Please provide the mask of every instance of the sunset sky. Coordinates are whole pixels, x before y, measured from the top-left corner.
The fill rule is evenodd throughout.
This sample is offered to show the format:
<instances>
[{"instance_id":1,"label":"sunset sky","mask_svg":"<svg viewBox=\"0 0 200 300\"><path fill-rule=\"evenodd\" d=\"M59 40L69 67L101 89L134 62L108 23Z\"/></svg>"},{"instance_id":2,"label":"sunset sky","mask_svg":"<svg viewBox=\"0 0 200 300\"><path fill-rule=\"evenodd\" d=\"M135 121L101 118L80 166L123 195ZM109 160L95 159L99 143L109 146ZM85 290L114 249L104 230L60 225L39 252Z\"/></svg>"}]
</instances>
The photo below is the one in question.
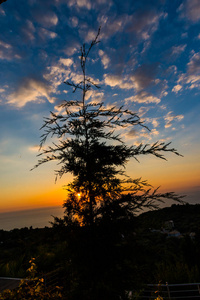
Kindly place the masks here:
<instances>
[{"instance_id":1,"label":"sunset sky","mask_svg":"<svg viewBox=\"0 0 200 300\"><path fill-rule=\"evenodd\" d=\"M143 177L156 187L161 186L161 191L174 191L188 194L187 200L191 203L200 203L200 42L200 0L194 0L122 0L20 0L8 0L0 5L0 154L0 212L58 205L62 204L66 194L63 185L68 183L72 177L69 173L55 183L54 171L57 167L56 163L49 163L31 171L30 170L37 162L37 157L43 117L49 117L49 111L58 111L58 105L63 100L79 99L79 94L75 94L62 82L66 80L80 81L81 72L79 64L80 47L84 41L87 46L97 34L99 26L101 26L100 42L92 52L88 64L88 74L101 85L101 89L88 95L88 101L104 101L105 105L124 105L139 114L152 132L137 127L123 131L124 140L129 144L150 143L157 141L169 141L184 157L168 154L166 162L151 156L139 157L140 163L132 159L127 166L127 174L134 178Z\"/></svg>"}]
</instances>

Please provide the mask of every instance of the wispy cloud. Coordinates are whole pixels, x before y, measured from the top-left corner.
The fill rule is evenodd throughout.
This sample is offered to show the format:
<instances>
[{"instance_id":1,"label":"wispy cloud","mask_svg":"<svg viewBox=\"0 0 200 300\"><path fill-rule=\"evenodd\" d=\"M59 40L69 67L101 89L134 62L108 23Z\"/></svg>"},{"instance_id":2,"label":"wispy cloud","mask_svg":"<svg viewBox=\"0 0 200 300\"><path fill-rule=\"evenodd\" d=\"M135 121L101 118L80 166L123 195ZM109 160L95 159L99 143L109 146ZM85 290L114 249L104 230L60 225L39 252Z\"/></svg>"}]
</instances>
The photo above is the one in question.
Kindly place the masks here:
<instances>
[{"instance_id":1,"label":"wispy cloud","mask_svg":"<svg viewBox=\"0 0 200 300\"><path fill-rule=\"evenodd\" d=\"M34 25L32 21L28 20L27 19L21 28L21 32L23 36L24 36L26 40L31 40L32 42L35 38L35 32L36 30Z\"/></svg>"},{"instance_id":2,"label":"wispy cloud","mask_svg":"<svg viewBox=\"0 0 200 300\"><path fill-rule=\"evenodd\" d=\"M55 12L52 11L47 9L45 12L41 8L40 10L36 9L33 11L33 15L36 21L40 24L46 27L52 27L57 25L58 23L58 18Z\"/></svg>"},{"instance_id":3,"label":"wispy cloud","mask_svg":"<svg viewBox=\"0 0 200 300\"><path fill-rule=\"evenodd\" d=\"M152 120L152 124L155 128L158 127L159 123L157 119L158 118L153 118Z\"/></svg>"},{"instance_id":4,"label":"wispy cloud","mask_svg":"<svg viewBox=\"0 0 200 300\"><path fill-rule=\"evenodd\" d=\"M120 32L123 30L129 19L129 16L126 14L122 15L120 15L116 17L115 15L109 17L105 15L99 15L98 19L98 23L101 24L102 24L101 37L103 39L107 39L114 35L118 32Z\"/></svg>"},{"instance_id":5,"label":"wispy cloud","mask_svg":"<svg viewBox=\"0 0 200 300\"><path fill-rule=\"evenodd\" d=\"M70 18L70 22L71 26L75 28L76 27L78 26L79 21L77 17L73 16L74 17Z\"/></svg>"},{"instance_id":6,"label":"wispy cloud","mask_svg":"<svg viewBox=\"0 0 200 300\"><path fill-rule=\"evenodd\" d=\"M177 57L178 56L183 52L184 52L185 49L187 45L185 44L183 45L173 46L171 49L171 55L173 55Z\"/></svg>"},{"instance_id":7,"label":"wispy cloud","mask_svg":"<svg viewBox=\"0 0 200 300\"><path fill-rule=\"evenodd\" d=\"M136 91L140 91L145 89L151 86L156 84L155 78L156 80L156 76L158 65L156 64L152 65L144 64L142 65L136 69L130 77L130 79L133 83L134 87L136 90Z\"/></svg>"},{"instance_id":8,"label":"wispy cloud","mask_svg":"<svg viewBox=\"0 0 200 300\"><path fill-rule=\"evenodd\" d=\"M143 11L139 11L132 15L129 20L129 24L128 24L126 29L130 32L134 32L138 37L139 38L144 40L148 40L152 35L158 28L159 22L161 18L166 18L168 14L161 13L154 10L145 10Z\"/></svg>"},{"instance_id":9,"label":"wispy cloud","mask_svg":"<svg viewBox=\"0 0 200 300\"><path fill-rule=\"evenodd\" d=\"M76 8L85 8L89 10L91 9L92 5L90 0L69 0L68 2L68 6L70 7L73 6Z\"/></svg>"},{"instance_id":10,"label":"wispy cloud","mask_svg":"<svg viewBox=\"0 0 200 300\"><path fill-rule=\"evenodd\" d=\"M188 64L187 65L187 72L180 75L177 83L185 86L187 87L188 85L189 89L198 88L200 88L200 52L196 53L193 53L193 54Z\"/></svg>"},{"instance_id":11,"label":"wispy cloud","mask_svg":"<svg viewBox=\"0 0 200 300\"><path fill-rule=\"evenodd\" d=\"M44 28L40 28L39 32L39 36L43 39L50 38L48 39L53 39L57 37L57 33L54 32L46 29Z\"/></svg>"},{"instance_id":12,"label":"wispy cloud","mask_svg":"<svg viewBox=\"0 0 200 300\"><path fill-rule=\"evenodd\" d=\"M144 103L148 104L149 103L153 103L157 104L160 103L161 100L155 96L152 95L144 91L140 92L137 95L126 98L125 97L125 102L128 103L129 101L132 102L140 103Z\"/></svg>"},{"instance_id":13,"label":"wispy cloud","mask_svg":"<svg viewBox=\"0 0 200 300\"><path fill-rule=\"evenodd\" d=\"M181 17L186 18L193 22L198 22L200 19L200 4L199 0L185 0L180 6L178 10L179 11L181 12Z\"/></svg>"},{"instance_id":14,"label":"wispy cloud","mask_svg":"<svg viewBox=\"0 0 200 300\"><path fill-rule=\"evenodd\" d=\"M182 88L182 85L178 84L174 86L172 90L172 92L178 93Z\"/></svg>"},{"instance_id":15,"label":"wispy cloud","mask_svg":"<svg viewBox=\"0 0 200 300\"><path fill-rule=\"evenodd\" d=\"M50 83L52 87L52 90L54 93L58 91L57 90L58 86L62 84L63 82L68 80L70 78L70 74L72 74L71 68L73 64L73 60L70 58L60 58L57 63L52 64L52 65L47 67L46 71L43 75L44 79Z\"/></svg>"},{"instance_id":16,"label":"wispy cloud","mask_svg":"<svg viewBox=\"0 0 200 300\"><path fill-rule=\"evenodd\" d=\"M1 6L0 8L0 15L5 16L6 15L4 10Z\"/></svg>"},{"instance_id":17,"label":"wispy cloud","mask_svg":"<svg viewBox=\"0 0 200 300\"><path fill-rule=\"evenodd\" d=\"M45 83L44 82L37 79L30 78L26 78L23 82L24 83L20 84L16 91L12 93L8 96L8 103L20 108L21 107L25 106L28 102L33 102L40 103L44 101L44 99L46 99L50 102L54 102L54 98L50 97L50 87Z\"/></svg>"},{"instance_id":18,"label":"wispy cloud","mask_svg":"<svg viewBox=\"0 0 200 300\"><path fill-rule=\"evenodd\" d=\"M180 121L185 117L182 115L174 115L172 111L171 111L169 112L168 112L166 116L165 115L164 119L166 123L165 124L165 128L168 128L172 126L174 120L175 121Z\"/></svg>"},{"instance_id":19,"label":"wispy cloud","mask_svg":"<svg viewBox=\"0 0 200 300\"><path fill-rule=\"evenodd\" d=\"M107 69L110 62L110 60L107 54L104 54L106 53L102 50L99 50L99 54L101 58L101 61L104 67L104 69Z\"/></svg>"},{"instance_id":20,"label":"wispy cloud","mask_svg":"<svg viewBox=\"0 0 200 300\"><path fill-rule=\"evenodd\" d=\"M33 145L35 146L31 146L27 149L31 152L38 152L40 150L40 146L38 145Z\"/></svg>"},{"instance_id":21,"label":"wispy cloud","mask_svg":"<svg viewBox=\"0 0 200 300\"><path fill-rule=\"evenodd\" d=\"M0 59L11 60L15 58L17 59L21 58L18 53L15 53L15 51L13 47L10 43L5 42L1 40L0 41Z\"/></svg>"},{"instance_id":22,"label":"wispy cloud","mask_svg":"<svg viewBox=\"0 0 200 300\"><path fill-rule=\"evenodd\" d=\"M102 92L100 92L96 90L89 90L86 94L86 100L90 100L91 103L99 103L103 100L104 96L104 93Z\"/></svg>"},{"instance_id":23,"label":"wispy cloud","mask_svg":"<svg viewBox=\"0 0 200 300\"><path fill-rule=\"evenodd\" d=\"M126 89L128 90L133 88L133 84L130 82L128 82L126 78L122 78L124 77L118 75L104 74L104 83L109 86L114 87L118 87L122 89Z\"/></svg>"},{"instance_id":24,"label":"wispy cloud","mask_svg":"<svg viewBox=\"0 0 200 300\"><path fill-rule=\"evenodd\" d=\"M69 67L73 64L73 60L70 58L60 58L59 60L59 64L60 63L65 66L68 67Z\"/></svg>"}]
</instances>

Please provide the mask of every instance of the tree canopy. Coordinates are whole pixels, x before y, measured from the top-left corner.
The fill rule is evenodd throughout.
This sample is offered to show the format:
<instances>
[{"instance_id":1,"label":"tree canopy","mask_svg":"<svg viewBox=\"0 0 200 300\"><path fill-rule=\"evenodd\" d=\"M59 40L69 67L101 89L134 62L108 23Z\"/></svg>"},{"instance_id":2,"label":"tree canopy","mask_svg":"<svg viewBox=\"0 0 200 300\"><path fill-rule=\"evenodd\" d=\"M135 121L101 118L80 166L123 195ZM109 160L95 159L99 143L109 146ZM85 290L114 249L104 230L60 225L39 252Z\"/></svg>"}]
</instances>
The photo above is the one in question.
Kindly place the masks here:
<instances>
[{"instance_id":1,"label":"tree canopy","mask_svg":"<svg viewBox=\"0 0 200 300\"><path fill-rule=\"evenodd\" d=\"M180 201L180 197L173 193L159 193L157 189L154 191L148 182L138 179L132 179L126 174L125 169L127 162L132 158L138 160L137 156L151 154L161 159L165 159L165 153L169 152L180 155L169 143L157 142L151 145L147 144L134 145L128 146L118 132L128 127L141 126L149 130L137 113L131 111L123 106L119 107L115 106L109 107L102 102L89 102L87 99L87 93L92 89L100 89L100 87L92 78L87 75L86 68L91 50L99 43L100 27L95 38L92 42L87 50L85 43L81 48L80 64L82 72L82 80L78 83L65 81L65 84L71 87L74 93L79 89L82 95L82 99L73 101L65 101L60 104L60 113L51 112L50 117L45 118L42 128L44 132L41 137L40 147L41 151L39 155L41 157L35 167L37 167L47 162L56 160L61 167L56 172L56 178L61 177L68 172L73 174L74 178L72 182L67 185L68 195L64 204L65 210L65 215L64 222L67 224L75 223L84 225L96 222L107 214L112 218L113 209L122 208L128 218L133 215L140 209L144 207L155 208L158 202L168 198ZM49 137L58 139L46 148L43 147Z\"/></svg>"}]
</instances>

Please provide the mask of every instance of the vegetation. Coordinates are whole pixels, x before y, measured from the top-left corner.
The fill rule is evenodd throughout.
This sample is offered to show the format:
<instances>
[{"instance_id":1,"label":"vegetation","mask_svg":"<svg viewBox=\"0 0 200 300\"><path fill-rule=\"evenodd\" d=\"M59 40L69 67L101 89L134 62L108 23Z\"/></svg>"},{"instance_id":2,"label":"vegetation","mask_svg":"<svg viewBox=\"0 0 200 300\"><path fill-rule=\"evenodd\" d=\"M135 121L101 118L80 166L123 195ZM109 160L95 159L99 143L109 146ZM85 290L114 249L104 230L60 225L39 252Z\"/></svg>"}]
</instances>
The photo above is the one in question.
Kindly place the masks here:
<instances>
[{"instance_id":1,"label":"vegetation","mask_svg":"<svg viewBox=\"0 0 200 300\"><path fill-rule=\"evenodd\" d=\"M127 230L126 236L119 238L118 232L119 228L111 229L112 223L103 230L97 227L99 239L95 238L98 245L93 246L97 250L95 258L98 271L96 282L102 299L118 299L112 295L123 292L123 287L128 291L141 291L145 284L162 282L175 283L199 282L200 274L200 236L199 225L200 205L187 205L172 205L171 207L145 213L135 218L131 228ZM16 229L10 232L0 231L0 276L15 277L26 277L26 271L29 267L29 263L30 257L35 257L35 262L38 268L39 278L44 278L44 274L49 274L52 270L57 270L58 285L63 286L62 295L69 299L79 299L79 289L81 287L82 299L89 299L87 287L88 289L89 284L83 276L87 274L88 282L91 278L89 274L91 270L90 262L90 258L87 252L89 243L85 227L70 229L66 227L59 227L36 229ZM166 234L162 234L158 232L151 232L148 227L155 228L155 218L159 222L157 229L160 229L167 220L173 220L176 229L180 230L183 236L179 238L172 237L168 238ZM194 240L189 237L190 230L196 228ZM115 236L111 237L110 232L115 232ZM183 213L186 217L181 221ZM120 230L125 231L125 223L123 228ZM178 224L182 224L180 228Z\"/></svg>"},{"instance_id":2,"label":"vegetation","mask_svg":"<svg viewBox=\"0 0 200 300\"><path fill-rule=\"evenodd\" d=\"M92 226L105 216L112 219L112 214L113 210L117 213L123 211L127 218L135 214L140 207L156 208L156 202L168 198L176 200L181 200L178 196L173 193L160 194L157 190L151 191L151 187L147 182L140 179L133 179L129 178L123 169L130 158L135 158L137 161L137 156L150 154L165 160L164 153L169 152L180 155L174 148L170 148L170 143L157 142L152 145L144 144L137 146L127 146L118 132L123 129L135 126L141 126L147 128L136 113L122 107L113 106L109 108L105 107L103 102L96 103L88 102L87 99L88 92L93 88L100 89L93 79L87 76L86 67L88 61L88 57L93 47L99 43L98 39L100 32L100 28L97 35L87 51L85 43L81 49L81 55L80 62L82 73L82 79L79 83L69 82L64 83L73 88L73 92L81 91L81 101L64 101L59 108L63 111L59 114L52 112L50 118L46 118L42 127L45 131L41 138L41 158L35 167L47 162L57 160L62 167L55 174L60 177L69 172L73 174L74 180L67 186L68 190L68 196L64 204L65 210L64 224L68 226L76 223L78 225L88 225ZM55 142L47 148L43 149L44 144L49 136L52 138L57 137L59 141Z\"/></svg>"},{"instance_id":3,"label":"vegetation","mask_svg":"<svg viewBox=\"0 0 200 300\"><path fill-rule=\"evenodd\" d=\"M6 0L0 0L0 5L4 2L8 1Z\"/></svg>"},{"instance_id":4,"label":"vegetation","mask_svg":"<svg viewBox=\"0 0 200 300\"><path fill-rule=\"evenodd\" d=\"M4 292L0 294L0 299L3 300L18 300L16 299L23 300L45 300L62 299L62 295L61 294L59 286L55 288L56 291L51 292L50 293L49 288L46 288L44 283L44 279L36 276L37 272L37 268L33 257L29 262L31 267L27 269L28 277L25 279L21 280L21 281L18 288L13 290L8 290L2 291Z\"/></svg>"},{"instance_id":5,"label":"vegetation","mask_svg":"<svg viewBox=\"0 0 200 300\"><path fill-rule=\"evenodd\" d=\"M70 172L74 177L73 181L67 185L68 195L64 203L65 215L63 219L55 218L52 228L36 229L26 228L9 232L0 231L0 275L5 276L16 276L25 277L25 271L30 257L36 257L39 274L57 270L58 284L64 287L62 297L71 300L129 299L129 291L141 290L144 283L155 281L170 279L172 266L176 265L176 273L173 272L174 280L180 280L184 268L184 279L191 278L195 279L199 274L199 263L189 259L184 250L186 246L196 258L199 253L191 240L166 239L164 235L151 233L142 225L143 219L135 216L141 208L156 208L159 202L169 198L180 202L182 198L173 193L159 193L157 189L153 190L148 182L138 179L132 179L126 174L125 169L127 162L132 158L136 159L140 155L150 154L164 160L166 151L179 155L176 149L170 147L170 143L157 142L152 145L127 146L119 132L137 125L148 129L137 114L123 107L106 107L103 102L96 103L88 101L88 92L100 88L96 82L86 74L86 66L93 47L99 43L100 28L98 34L87 50L85 44L81 49L81 56L80 61L82 73L82 79L79 83L73 82L64 82L69 86L73 88L73 92L81 91L81 100L65 101L60 105L61 113L51 112L50 118L46 118L42 127L44 132L41 138L41 158L35 167L50 161L58 161L61 167L56 173L56 178ZM60 299L60 289L50 293L45 287L42 279L35 274L35 262L31 261L31 277L21 283L18 289L5 292L1 295L2 299ZM54 138L52 143L48 148L43 147L49 137ZM178 248L180 253L175 255Z\"/></svg>"},{"instance_id":6,"label":"vegetation","mask_svg":"<svg viewBox=\"0 0 200 300\"><path fill-rule=\"evenodd\" d=\"M86 68L92 50L99 42L100 28L98 34L86 51L85 43L81 49L80 63L82 72L82 80L78 82L64 82L69 86L73 88L73 92L81 92L81 100L65 101L60 105L60 113L51 112L51 116L45 119L42 128L44 132L41 137L41 157L35 167L50 161L57 161L61 167L56 172L56 178L70 172L74 177L73 181L67 185L68 195L64 204L65 214L63 219L55 218L53 230L57 230L61 240L66 242L65 247L65 257L62 262L66 264L66 276L68 280L65 284L67 299L128 299L127 291L136 289L142 282L146 282L148 275L152 273L146 261L146 246L135 237L136 222L135 216L141 208L156 208L159 202L169 198L178 201L182 198L173 193L159 193L157 189L153 190L149 183L140 179L132 179L125 173L125 167L129 159L133 158L137 160L137 156L150 154L165 160L164 153L169 152L179 155L176 149L170 147L170 143L157 142L152 145L144 144L128 146L124 142L120 133L127 128L138 126L148 129L137 114L123 107L106 107L103 102L89 102L89 92L100 88L97 82L87 75ZM54 139L48 148L43 147L49 137ZM147 239L146 243L151 245L152 241ZM154 248L154 244L148 251Z\"/></svg>"}]
</instances>

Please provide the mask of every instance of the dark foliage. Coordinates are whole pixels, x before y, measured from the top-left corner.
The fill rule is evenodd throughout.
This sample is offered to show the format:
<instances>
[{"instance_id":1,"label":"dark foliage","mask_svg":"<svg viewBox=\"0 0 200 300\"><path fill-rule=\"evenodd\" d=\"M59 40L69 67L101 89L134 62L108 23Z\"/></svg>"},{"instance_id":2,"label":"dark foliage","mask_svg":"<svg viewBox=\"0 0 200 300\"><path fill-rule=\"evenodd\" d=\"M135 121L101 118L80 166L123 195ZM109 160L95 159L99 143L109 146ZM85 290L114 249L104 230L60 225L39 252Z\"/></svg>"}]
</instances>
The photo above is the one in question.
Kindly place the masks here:
<instances>
[{"instance_id":1,"label":"dark foliage","mask_svg":"<svg viewBox=\"0 0 200 300\"><path fill-rule=\"evenodd\" d=\"M150 185L147 182L140 179L132 180L126 174L124 169L129 159L134 157L137 161L139 155L144 155L151 154L161 159L165 159L164 153L169 152L180 155L175 149L170 147L170 143L157 142L151 145L145 144L136 145L129 146L125 144L121 136L115 132L120 129L136 126L141 126L148 129L137 114L123 107L115 107L107 108L103 102L97 103L86 102L86 98L87 92L93 88L99 89L100 88L91 78L86 75L86 64L90 53L93 47L100 42L98 40L100 32L100 28L97 35L92 42L88 50L86 50L85 43L81 49L81 56L80 61L82 73L82 79L78 84L73 82L66 82L64 83L73 88L73 92L80 90L82 94L82 101L64 101L60 106L62 113L59 114L52 112L50 117L46 118L42 127L45 131L41 138L41 154L42 158L38 161L37 167L44 163L56 160L62 167L56 172L56 176L61 176L68 172L73 174L74 180L67 186L68 196L64 204L66 210L66 214L64 220L55 220L66 225L78 224L83 225L92 225L105 215L111 217L113 211L121 209L126 212L126 217L133 215L143 207L155 208L158 202L169 198L179 201L180 197L172 193L159 194L157 190L152 190ZM44 149L43 146L48 137L58 138L58 142L54 142L50 147Z\"/></svg>"},{"instance_id":2,"label":"dark foliage","mask_svg":"<svg viewBox=\"0 0 200 300\"><path fill-rule=\"evenodd\" d=\"M51 112L51 116L45 119L42 128L44 132L41 137L41 157L35 167L50 161L57 161L61 167L56 172L56 178L60 177L69 172L74 176L74 180L67 185L68 196L64 204L65 214L63 219L55 218L54 227L67 243L65 248L66 254L66 279L65 287L68 299L97 299L127 299L127 291L134 289L148 278L149 266L142 255L138 255L136 251L144 255L146 250L145 241L140 244L134 236L135 216L142 208L155 209L158 204L166 199L172 199L179 202L182 198L173 193L159 193L157 189L152 189L151 185L141 179L131 179L125 172L125 167L130 158L138 160L138 156L150 154L165 160L165 153L169 152L180 155L169 143L157 142L151 145L147 144L127 146L117 131L130 127L139 126L148 129L137 114L123 107L106 107L103 102L96 103L88 102L86 95L89 90L101 88L91 78L86 75L86 64L92 48L98 43L100 30L87 51L85 45L81 48L81 57L80 61L82 73L82 79L79 83L67 82L64 83L73 88L73 92L80 90L83 98L79 101L65 101L60 105L61 113ZM57 140L48 147L44 148L45 143L49 137Z\"/></svg>"},{"instance_id":3,"label":"dark foliage","mask_svg":"<svg viewBox=\"0 0 200 300\"><path fill-rule=\"evenodd\" d=\"M0 0L0 5L4 2L8 1L6 0Z\"/></svg>"},{"instance_id":4,"label":"dark foliage","mask_svg":"<svg viewBox=\"0 0 200 300\"><path fill-rule=\"evenodd\" d=\"M58 269L58 284L63 287L63 294L68 299L119 299L119 295L126 300L126 290L140 290L147 283L158 283L159 281L171 283L199 282L200 270L200 240L199 223L200 205L174 205L174 206L143 214L130 220L123 218L113 221L106 217L96 224L92 241L90 228L86 226L70 228L65 226L56 228L32 229L16 229L10 232L0 231L0 276L19 277L18 267L21 266L21 277L27 276L25 272L29 265L30 257L36 257L39 275ZM156 233L151 233L148 226L153 227L154 219L161 221L161 227L164 221L173 219L176 228L180 230L177 224L181 224L185 231L181 231L183 237L179 239L174 237L168 238L166 234ZM189 235L191 228L196 228L196 234L195 239L191 239ZM179 222L184 215L184 221Z\"/></svg>"}]
</instances>

